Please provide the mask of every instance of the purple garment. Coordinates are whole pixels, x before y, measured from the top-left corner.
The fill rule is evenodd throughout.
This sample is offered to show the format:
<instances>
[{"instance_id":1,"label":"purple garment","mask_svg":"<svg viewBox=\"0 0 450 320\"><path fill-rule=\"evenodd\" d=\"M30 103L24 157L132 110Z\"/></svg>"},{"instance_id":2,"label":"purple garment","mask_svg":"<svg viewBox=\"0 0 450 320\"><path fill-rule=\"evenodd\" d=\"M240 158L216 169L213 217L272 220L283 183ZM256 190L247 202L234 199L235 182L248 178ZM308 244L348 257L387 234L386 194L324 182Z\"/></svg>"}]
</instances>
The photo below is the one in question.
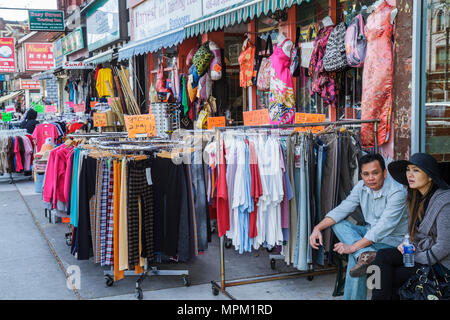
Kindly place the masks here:
<instances>
[{"instance_id":1,"label":"purple garment","mask_svg":"<svg viewBox=\"0 0 450 320\"><path fill-rule=\"evenodd\" d=\"M30 171L31 169L31 158L33 154L33 147L29 139L25 137L24 136L22 140L24 144L25 155L24 168L25 171Z\"/></svg>"}]
</instances>

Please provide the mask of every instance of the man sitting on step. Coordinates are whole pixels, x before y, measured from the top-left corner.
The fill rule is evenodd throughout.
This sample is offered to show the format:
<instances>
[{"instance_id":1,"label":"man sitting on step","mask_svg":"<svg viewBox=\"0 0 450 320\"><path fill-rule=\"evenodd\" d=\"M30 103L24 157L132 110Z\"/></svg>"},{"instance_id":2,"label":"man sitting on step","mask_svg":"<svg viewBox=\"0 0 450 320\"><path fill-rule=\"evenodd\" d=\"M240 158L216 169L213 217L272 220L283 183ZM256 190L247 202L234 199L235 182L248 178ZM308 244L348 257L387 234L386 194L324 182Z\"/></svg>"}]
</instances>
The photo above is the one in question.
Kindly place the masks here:
<instances>
[{"instance_id":1,"label":"man sitting on step","mask_svg":"<svg viewBox=\"0 0 450 320\"><path fill-rule=\"evenodd\" d=\"M325 217L313 230L310 237L311 248L318 249L323 243L321 231L331 226L336 236L341 242L334 244L334 251L340 254L348 254L348 261L344 292L344 300L365 300L367 296L366 277L367 268L375 258L377 249L395 247L402 242L404 236L407 232L408 218L406 207L406 191L403 186L388 178L384 160L380 154L366 154L359 159L359 169L362 180L355 185L348 197L332 210ZM359 205L365 222L364 226L356 225L345 219L353 213Z\"/></svg>"}]
</instances>

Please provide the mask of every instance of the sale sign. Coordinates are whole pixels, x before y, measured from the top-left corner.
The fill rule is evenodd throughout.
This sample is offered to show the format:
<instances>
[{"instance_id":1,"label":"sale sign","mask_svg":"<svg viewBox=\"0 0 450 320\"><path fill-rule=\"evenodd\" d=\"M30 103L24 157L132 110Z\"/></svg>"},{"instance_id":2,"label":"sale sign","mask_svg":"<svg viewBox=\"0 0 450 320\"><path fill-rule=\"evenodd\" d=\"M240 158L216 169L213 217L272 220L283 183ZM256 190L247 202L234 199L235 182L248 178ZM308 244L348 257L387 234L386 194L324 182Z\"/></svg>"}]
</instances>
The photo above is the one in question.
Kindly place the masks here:
<instances>
[{"instance_id":1,"label":"sale sign","mask_svg":"<svg viewBox=\"0 0 450 320\"><path fill-rule=\"evenodd\" d=\"M56 104L51 104L53 105L45 105L45 113L55 113L57 112L57 108Z\"/></svg>"},{"instance_id":2,"label":"sale sign","mask_svg":"<svg viewBox=\"0 0 450 320\"><path fill-rule=\"evenodd\" d=\"M300 113L296 113L295 116L295 124L314 123L324 122L325 120L325 114L320 114ZM324 130L324 126L317 126L315 127L301 127L295 128L295 131L302 132L311 131L314 133L316 133L322 130Z\"/></svg>"},{"instance_id":3,"label":"sale sign","mask_svg":"<svg viewBox=\"0 0 450 320\"><path fill-rule=\"evenodd\" d=\"M220 117L209 117L207 121L208 123L208 130L210 130L216 127L225 127L226 125L226 120L224 116Z\"/></svg>"},{"instance_id":4,"label":"sale sign","mask_svg":"<svg viewBox=\"0 0 450 320\"><path fill-rule=\"evenodd\" d=\"M106 113L98 113L98 112L93 114L93 118L94 126L97 127L106 127L107 125L107 117Z\"/></svg>"},{"instance_id":5,"label":"sale sign","mask_svg":"<svg viewBox=\"0 0 450 320\"><path fill-rule=\"evenodd\" d=\"M0 73L14 73L15 71L15 39L13 38L0 38Z\"/></svg>"},{"instance_id":6,"label":"sale sign","mask_svg":"<svg viewBox=\"0 0 450 320\"><path fill-rule=\"evenodd\" d=\"M53 48L53 43L25 43L24 46L26 70L43 70L43 71L51 69L54 67Z\"/></svg>"},{"instance_id":7,"label":"sale sign","mask_svg":"<svg viewBox=\"0 0 450 320\"><path fill-rule=\"evenodd\" d=\"M259 110L258 110L243 112L243 118L245 127L246 126L254 126L265 125L269 124L269 116L268 109L261 109Z\"/></svg>"},{"instance_id":8,"label":"sale sign","mask_svg":"<svg viewBox=\"0 0 450 320\"><path fill-rule=\"evenodd\" d=\"M81 104L74 104L73 107L74 112L85 112L85 104L84 102Z\"/></svg>"},{"instance_id":9,"label":"sale sign","mask_svg":"<svg viewBox=\"0 0 450 320\"><path fill-rule=\"evenodd\" d=\"M142 135L146 137L156 136L156 123L154 114L146 114L142 115L134 115L130 116L126 115L124 116L125 120L125 123L129 138L134 138L138 135L140 136Z\"/></svg>"}]
</instances>

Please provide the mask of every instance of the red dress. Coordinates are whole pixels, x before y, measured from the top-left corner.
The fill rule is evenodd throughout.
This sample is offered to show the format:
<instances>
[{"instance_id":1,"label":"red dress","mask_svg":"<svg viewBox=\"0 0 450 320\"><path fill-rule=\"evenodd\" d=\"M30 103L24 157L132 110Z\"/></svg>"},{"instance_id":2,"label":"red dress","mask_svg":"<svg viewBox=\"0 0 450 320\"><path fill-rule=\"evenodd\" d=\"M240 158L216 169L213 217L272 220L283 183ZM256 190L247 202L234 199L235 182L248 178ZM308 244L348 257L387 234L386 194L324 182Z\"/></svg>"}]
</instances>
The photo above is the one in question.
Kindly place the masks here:
<instances>
[{"instance_id":1,"label":"red dress","mask_svg":"<svg viewBox=\"0 0 450 320\"><path fill-rule=\"evenodd\" d=\"M373 13L369 15L365 29L365 35L367 39L367 51L364 63L363 78L363 86L361 110L361 116L362 120L381 119L378 128L378 145L382 145L388 141L390 132L390 120L392 108L393 66L392 41L393 27L390 21L391 12L395 7L383 2L377 7ZM374 132L372 123L362 124L361 132L362 144L365 147L374 147Z\"/></svg>"}]
</instances>

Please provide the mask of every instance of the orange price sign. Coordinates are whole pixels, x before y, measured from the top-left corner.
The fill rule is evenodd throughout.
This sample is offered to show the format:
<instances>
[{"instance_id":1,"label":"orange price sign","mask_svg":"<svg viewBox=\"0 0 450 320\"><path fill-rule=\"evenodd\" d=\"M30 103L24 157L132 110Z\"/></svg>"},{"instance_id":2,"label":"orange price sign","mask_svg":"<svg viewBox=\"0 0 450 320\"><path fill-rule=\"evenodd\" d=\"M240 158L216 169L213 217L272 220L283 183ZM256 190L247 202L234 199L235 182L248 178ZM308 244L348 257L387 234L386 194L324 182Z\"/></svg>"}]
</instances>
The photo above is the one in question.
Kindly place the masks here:
<instances>
[{"instance_id":1,"label":"orange price sign","mask_svg":"<svg viewBox=\"0 0 450 320\"><path fill-rule=\"evenodd\" d=\"M95 108L96 104L100 102L97 101L90 101L90 107L91 109Z\"/></svg>"},{"instance_id":2,"label":"orange price sign","mask_svg":"<svg viewBox=\"0 0 450 320\"><path fill-rule=\"evenodd\" d=\"M269 116L268 109L262 109L258 110L243 112L244 125L247 126L254 126L265 125L269 124Z\"/></svg>"},{"instance_id":3,"label":"orange price sign","mask_svg":"<svg viewBox=\"0 0 450 320\"><path fill-rule=\"evenodd\" d=\"M210 130L216 127L225 127L226 125L226 121L224 116L220 116L222 117L208 117L208 130Z\"/></svg>"},{"instance_id":4,"label":"orange price sign","mask_svg":"<svg viewBox=\"0 0 450 320\"><path fill-rule=\"evenodd\" d=\"M156 136L156 123L154 114L146 114L142 115L134 115L130 116L126 115L124 116L125 120L125 123L129 138L134 138L141 135L147 137Z\"/></svg>"},{"instance_id":5,"label":"orange price sign","mask_svg":"<svg viewBox=\"0 0 450 320\"><path fill-rule=\"evenodd\" d=\"M295 116L295 123L298 124L307 123L311 123L324 122L325 120L325 115L323 114L318 114L300 113L296 113ZM303 127L295 128L295 131L302 132L308 131L310 130L314 133L316 133L324 129L324 126L316 126L314 127Z\"/></svg>"},{"instance_id":6,"label":"orange price sign","mask_svg":"<svg viewBox=\"0 0 450 320\"><path fill-rule=\"evenodd\" d=\"M107 117L106 113L97 113L99 112L93 114L94 127L106 127L107 125Z\"/></svg>"}]
</instances>

